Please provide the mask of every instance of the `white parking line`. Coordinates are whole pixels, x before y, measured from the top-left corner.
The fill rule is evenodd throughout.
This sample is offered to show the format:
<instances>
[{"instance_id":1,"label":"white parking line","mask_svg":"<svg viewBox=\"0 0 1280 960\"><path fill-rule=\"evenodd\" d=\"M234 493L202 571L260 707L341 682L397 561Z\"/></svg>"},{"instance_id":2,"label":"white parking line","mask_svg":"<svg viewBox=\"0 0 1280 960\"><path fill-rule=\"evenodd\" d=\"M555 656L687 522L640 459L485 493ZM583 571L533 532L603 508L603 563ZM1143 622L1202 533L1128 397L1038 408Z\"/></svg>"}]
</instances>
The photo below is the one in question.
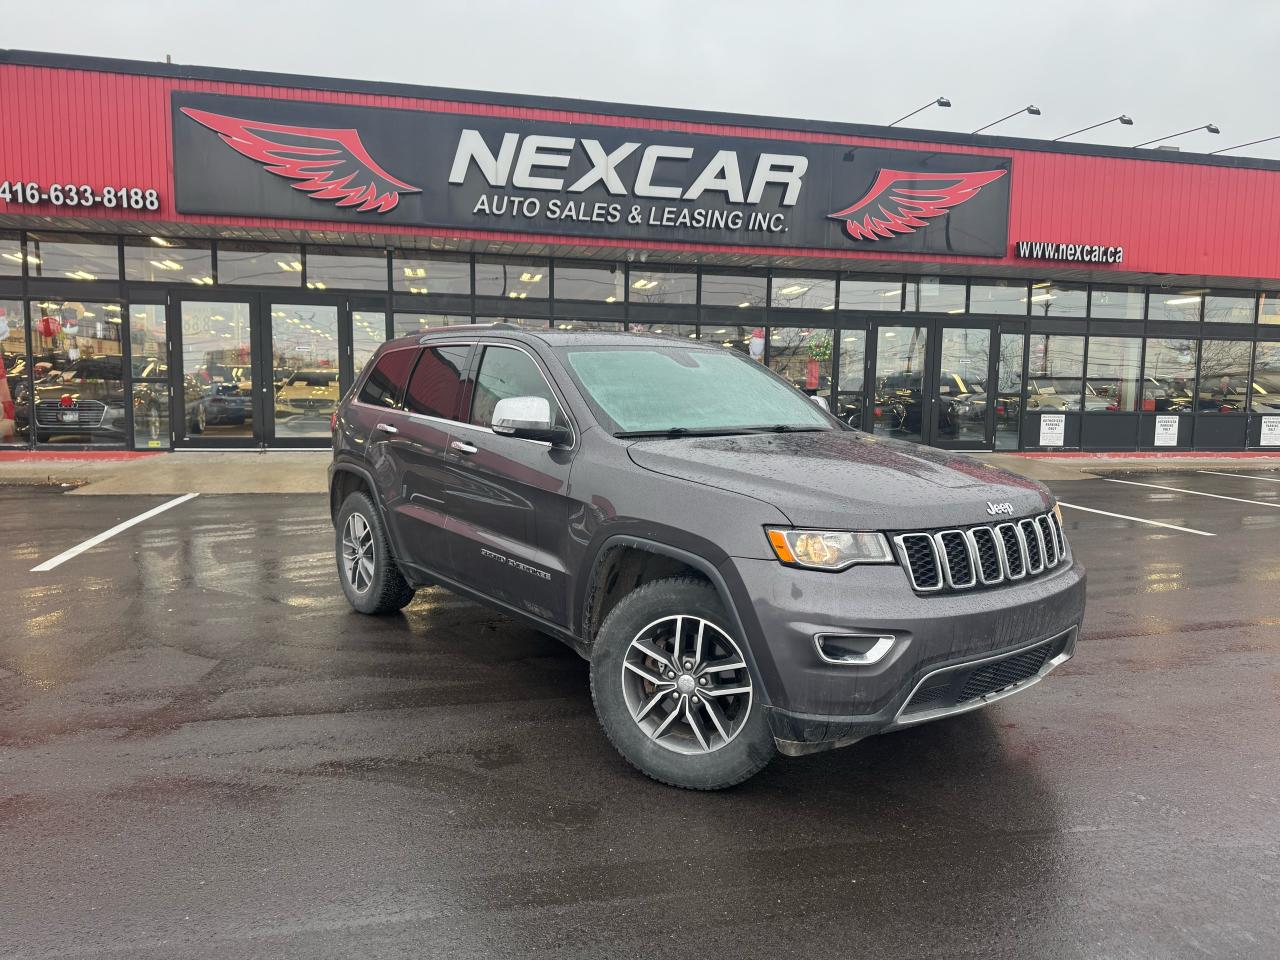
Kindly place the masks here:
<instances>
[{"instance_id":1,"label":"white parking line","mask_svg":"<svg viewBox=\"0 0 1280 960\"><path fill-rule=\"evenodd\" d=\"M1259 476L1241 473L1234 473L1203 470L1198 470L1197 473L1209 474L1226 477L1250 479L1253 480L1261 480L1271 482L1280 482L1280 477L1269 477Z\"/></svg>"},{"instance_id":2,"label":"white parking line","mask_svg":"<svg viewBox=\"0 0 1280 960\"><path fill-rule=\"evenodd\" d=\"M165 511L197 497L198 493L190 493L173 499L134 517L124 521L97 535L32 568L31 572L47 572L123 531Z\"/></svg>"},{"instance_id":3,"label":"white parking line","mask_svg":"<svg viewBox=\"0 0 1280 960\"><path fill-rule=\"evenodd\" d=\"M1167 523L1085 507L1058 500L1060 506L1106 516L1133 521L1203 536L1217 536L1214 533L1175 525Z\"/></svg>"},{"instance_id":4,"label":"white parking line","mask_svg":"<svg viewBox=\"0 0 1280 960\"><path fill-rule=\"evenodd\" d=\"M1273 508L1280 508L1280 503L1259 501L1179 488L1164 485L1152 484L1109 478L1103 478L1110 482L1133 485L1219 499Z\"/></svg>"}]
</instances>

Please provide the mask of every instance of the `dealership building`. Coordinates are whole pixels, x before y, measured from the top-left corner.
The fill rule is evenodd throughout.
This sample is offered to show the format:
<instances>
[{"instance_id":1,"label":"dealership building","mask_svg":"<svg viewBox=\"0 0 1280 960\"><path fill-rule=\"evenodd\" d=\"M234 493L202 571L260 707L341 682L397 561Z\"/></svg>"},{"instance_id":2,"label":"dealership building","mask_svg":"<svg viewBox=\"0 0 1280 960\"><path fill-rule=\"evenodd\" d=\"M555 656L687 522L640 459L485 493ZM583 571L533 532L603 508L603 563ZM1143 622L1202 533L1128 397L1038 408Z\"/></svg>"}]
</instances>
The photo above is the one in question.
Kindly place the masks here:
<instances>
[{"instance_id":1,"label":"dealership building","mask_svg":"<svg viewBox=\"0 0 1280 960\"><path fill-rule=\"evenodd\" d=\"M646 331L722 344L764 363L857 428L942 447L976 450L1242 450L1280 446L1280 162L1099 146L0 50L0 332L4 333L0 446L34 449L296 447L327 445L333 404L380 342L440 326L503 321L523 327Z\"/></svg>"}]
</instances>

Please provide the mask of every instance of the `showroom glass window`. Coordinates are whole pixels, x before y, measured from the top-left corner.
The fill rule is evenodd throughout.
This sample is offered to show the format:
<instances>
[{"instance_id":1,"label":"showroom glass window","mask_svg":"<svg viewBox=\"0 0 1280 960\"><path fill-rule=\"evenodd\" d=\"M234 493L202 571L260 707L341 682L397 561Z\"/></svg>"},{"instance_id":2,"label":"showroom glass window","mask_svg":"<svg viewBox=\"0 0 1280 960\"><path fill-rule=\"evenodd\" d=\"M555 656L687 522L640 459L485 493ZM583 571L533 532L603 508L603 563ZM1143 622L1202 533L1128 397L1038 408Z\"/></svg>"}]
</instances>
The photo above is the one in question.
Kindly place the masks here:
<instances>
[{"instance_id":1,"label":"showroom glass window","mask_svg":"<svg viewBox=\"0 0 1280 960\"><path fill-rule=\"evenodd\" d=\"M851 426L861 428L863 406L865 398L865 356L866 330L845 330L840 333L838 392L833 412Z\"/></svg>"},{"instance_id":2,"label":"showroom glass window","mask_svg":"<svg viewBox=\"0 0 1280 960\"><path fill-rule=\"evenodd\" d=\"M1081 405L1082 379L1084 371L1084 338L1079 336L1045 335L1032 335L1029 339L1027 387L1027 410L1051 413L1079 410Z\"/></svg>"},{"instance_id":3,"label":"showroom glass window","mask_svg":"<svg viewBox=\"0 0 1280 960\"><path fill-rule=\"evenodd\" d=\"M397 312L394 316L393 338L411 335L425 333L433 329L450 326L471 324L471 317L464 315L409 313Z\"/></svg>"},{"instance_id":4,"label":"showroom glass window","mask_svg":"<svg viewBox=\"0 0 1280 960\"><path fill-rule=\"evenodd\" d=\"M1199 342L1193 339L1175 338L1147 338L1145 349L1142 407L1143 411L1167 414L1194 414L1196 407L1196 373Z\"/></svg>"},{"instance_id":5,"label":"showroom glass window","mask_svg":"<svg viewBox=\"0 0 1280 960\"><path fill-rule=\"evenodd\" d=\"M769 331L767 362L768 366L798 389L811 396L819 396L830 400L832 372L833 338L834 330L773 326Z\"/></svg>"},{"instance_id":6,"label":"showroom glass window","mask_svg":"<svg viewBox=\"0 0 1280 960\"><path fill-rule=\"evenodd\" d=\"M1252 385L1250 393L1250 408L1255 414L1271 416L1280 415L1280 343L1272 342L1258 342L1256 346L1255 360Z\"/></svg>"},{"instance_id":7,"label":"showroom glass window","mask_svg":"<svg viewBox=\"0 0 1280 960\"><path fill-rule=\"evenodd\" d=\"M475 264L475 292L477 296L503 297L520 300L545 300L549 297L550 285L550 265L548 260L525 258L501 259L477 258Z\"/></svg>"},{"instance_id":8,"label":"showroom glass window","mask_svg":"<svg viewBox=\"0 0 1280 960\"><path fill-rule=\"evenodd\" d=\"M24 400L29 394L27 378L30 372L30 364L26 349L22 304L18 300L0 300L0 368L0 446L28 442L28 431L26 415L19 431L15 401Z\"/></svg>"},{"instance_id":9,"label":"showroom glass window","mask_svg":"<svg viewBox=\"0 0 1280 960\"><path fill-rule=\"evenodd\" d=\"M1265 292L1260 296L1258 322L1262 324L1280 324L1280 293L1272 292Z\"/></svg>"},{"instance_id":10,"label":"showroom glass window","mask_svg":"<svg viewBox=\"0 0 1280 960\"><path fill-rule=\"evenodd\" d=\"M301 288L303 270L301 249L296 246L275 246L223 241L217 246L217 280L219 284L231 284Z\"/></svg>"},{"instance_id":11,"label":"showroom glass window","mask_svg":"<svg viewBox=\"0 0 1280 960\"><path fill-rule=\"evenodd\" d=\"M134 419L133 446L138 449L167 449L171 443L169 414L170 400L166 310L164 305L134 303L130 308L129 331Z\"/></svg>"},{"instance_id":12,"label":"showroom glass window","mask_svg":"<svg viewBox=\"0 0 1280 960\"><path fill-rule=\"evenodd\" d=\"M411 413L447 419L454 419L461 390L461 379L470 350L469 344L425 349L415 367L405 391L403 406Z\"/></svg>"},{"instance_id":13,"label":"showroom glass window","mask_svg":"<svg viewBox=\"0 0 1280 960\"><path fill-rule=\"evenodd\" d=\"M1112 285L1093 285L1090 291L1090 316L1096 319L1143 320L1146 297L1144 289L1138 286Z\"/></svg>"},{"instance_id":14,"label":"showroom glass window","mask_svg":"<svg viewBox=\"0 0 1280 960\"><path fill-rule=\"evenodd\" d=\"M357 378L379 345L386 340L386 315L380 311L366 311L352 310L352 372Z\"/></svg>"},{"instance_id":15,"label":"showroom glass window","mask_svg":"<svg viewBox=\"0 0 1280 960\"><path fill-rule=\"evenodd\" d=\"M344 289L384 291L387 287L387 255L383 251L308 247L306 251L306 287L313 290Z\"/></svg>"},{"instance_id":16,"label":"showroom glass window","mask_svg":"<svg viewBox=\"0 0 1280 960\"><path fill-rule=\"evenodd\" d=\"M627 289L625 265L621 263L600 264L580 263L569 261L557 261L554 270L554 296L557 301L567 301L601 303L625 303Z\"/></svg>"},{"instance_id":17,"label":"showroom glass window","mask_svg":"<svg viewBox=\"0 0 1280 960\"><path fill-rule=\"evenodd\" d=\"M1086 284L1061 283L1049 281L1039 281L1032 284L1029 297L1030 313L1031 317L1053 317L1084 318L1087 312L1088 302L1088 289Z\"/></svg>"},{"instance_id":18,"label":"showroom glass window","mask_svg":"<svg viewBox=\"0 0 1280 960\"><path fill-rule=\"evenodd\" d=\"M30 277L65 280L119 280L118 246L115 239L65 234L42 234L30 233L27 238L27 259Z\"/></svg>"},{"instance_id":19,"label":"showroom glass window","mask_svg":"<svg viewBox=\"0 0 1280 960\"><path fill-rule=\"evenodd\" d=\"M1152 288L1148 294L1148 316L1149 320L1198 322L1200 321L1205 289L1160 289Z\"/></svg>"},{"instance_id":20,"label":"showroom glass window","mask_svg":"<svg viewBox=\"0 0 1280 960\"><path fill-rule=\"evenodd\" d=\"M16 277L21 275L22 271L23 257L20 238L17 233L6 232L0 231L0 277Z\"/></svg>"},{"instance_id":21,"label":"showroom glass window","mask_svg":"<svg viewBox=\"0 0 1280 960\"><path fill-rule=\"evenodd\" d=\"M1248 341L1204 340L1201 345L1201 370L1198 383L1197 411L1204 414L1241 413L1246 409L1249 391L1250 364L1253 344Z\"/></svg>"},{"instance_id":22,"label":"showroom glass window","mask_svg":"<svg viewBox=\"0 0 1280 960\"><path fill-rule=\"evenodd\" d=\"M1255 318L1256 308L1256 296L1250 292L1228 291L1211 291L1204 296L1204 322L1209 323L1231 323L1252 324Z\"/></svg>"},{"instance_id":23,"label":"showroom glass window","mask_svg":"<svg viewBox=\"0 0 1280 960\"><path fill-rule=\"evenodd\" d=\"M551 322L546 318L536 318L508 315L486 315L476 317L476 324L484 324L505 323L525 329L544 330L549 328Z\"/></svg>"},{"instance_id":24,"label":"showroom glass window","mask_svg":"<svg viewBox=\"0 0 1280 960\"><path fill-rule=\"evenodd\" d=\"M122 363L121 334L124 322L119 304L65 300L32 301L34 396L34 419L37 442L56 444L123 444L128 436Z\"/></svg>"},{"instance_id":25,"label":"showroom glass window","mask_svg":"<svg viewBox=\"0 0 1280 960\"><path fill-rule=\"evenodd\" d=\"M901 278L888 278L857 275L846 275L841 277L839 287L839 309L844 310L901 312L903 304L903 282Z\"/></svg>"},{"instance_id":26,"label":"showroom glass window","mask_svg":"<svg viewBox=\"0 0 1280 960\"><path fill-rule=\"evenodd\" d=\"M568 331L592 331L623 332L623 321L568 319L560 319L553 322L553 329Z\"/></svg>"},{"instance_id":27,"label":"showroom glass window","mask_svg":"<svg viewBox=\"0 0 1280 960\"><path fill-rule=\"evenodd\" d=\"M765 357L765 328L761 326L724 324L707 324L699 326L699 338L704 341L718 343L723 347L740 351L747 354L753 359L763 362Z\"/></svg>"},{"instance_id":28,"label":"showroom glass window","mask_svg":"<svg viewBox=\"0 0 1280 960\"><path fill-rule=\"evenodd\" d=\"M125 237L124 244L125 278L130 281L168 283L189 283L198 286L211 286L214 282L211 245L207 242L180 240L161 237Z\"/></svg>"},{"instance_id":29,"label":"showroom glass window","mask_svg":"<svg viewBox=\"0 0 1280 960\"><path fill-rule=\"evenodd\" d=\"M1028 282L1024 281L983 280L973 282L970 286L968 311L972 314L989 314L1025 316L1028 311Z\"/></svg>"},{"instance_id":30,"label":"showroom glass window","mask_svg":"<svg viewBox=\"0 0 1280 960\"><path fill-rule=\"evenodd\" d=\"M1025 347L1025 339L1022 334L1006 334L1000 335L997 368L997 389L995 397L995 449L1017 449L1019 444L1020 425L1022 404L1023 366ZM990 391L986 401L991 402Z\"/></svg>"},{"instance_id":31,"label":"showroom glass window","mask_svg":"<svg viewBox=\"0 0 1280 960\"><path fill-rule=\"evenodd\" d=\"M471 291L471 269L469 259L463 256L455 256L428 254L417 254L405 252L394 256L392 266L392 283L395 291L424 295L450 294L455 295L469 295Z\"/></svg>"},{"instance_id":32,"label":"showroom glass window","mask_svg":"<svg viewBox=\"0 0 1280 960\"><path fill-rule=\"evenodd\" d=\"M767 280L764 276L732 273L712 273L704 272L702 276L702 288L701 301L703 305L748 308L746 307L763 307L766 303Z\"/></svg>"},{"instance_id":33,"label":"showroom glass window","mask_svg":"<svg viewBox=\"0 0 1280 960\"><path fill-rule=\"evenodd\" d=\"M780 275L772 277L771 306L777 309L807 309L829 311L836 309L836 277L800 277Z\"/></svg>"},{"instance_id":34,"label":"showroom glass window","mask_svg":"<svg viewBox=\"0 0 1280 960\"><path fill-rule=\"evenodd\" d=\"M1132 412L1138 409L1138 387L1140 372L1142 340L1138 338L1093 336L1089 341L1085 411Z\"/></svg>"},{"instance_id":35,"label":"showroom glass window","mask_svg":"<svg viewBox=\"0 0 1280 960\"><path fill-rule=\"evenodd\" d=\"M943 278L921 278L919 282L908 286L906 310L910 311L944 313L965 313L966 283L963 279Z\"/></svg>"},{"instance_id":36,"label":"showroom glass window","mask_svg":"<svg viewBox=\"0 0 1280 960\"><path fill-rule=\"evenodd\" d=\"M675 268L639 267L633 265L630 273L629 294L632 303L675 304L697 304L697 278L696 273Z\"/></svg>"},{"instance_id":37,"label":"showroom glass window","mask_svg":"<svg viewBox=\"0 0 1280 960\"><path fill-rule=\"evenodd\" d=\"M632 322L626 325L627 332L642 334L647 333L692 339L697 339L697 326L690 324L668 323L659 322L651 323Z\"/></svg>"}]
</instances>

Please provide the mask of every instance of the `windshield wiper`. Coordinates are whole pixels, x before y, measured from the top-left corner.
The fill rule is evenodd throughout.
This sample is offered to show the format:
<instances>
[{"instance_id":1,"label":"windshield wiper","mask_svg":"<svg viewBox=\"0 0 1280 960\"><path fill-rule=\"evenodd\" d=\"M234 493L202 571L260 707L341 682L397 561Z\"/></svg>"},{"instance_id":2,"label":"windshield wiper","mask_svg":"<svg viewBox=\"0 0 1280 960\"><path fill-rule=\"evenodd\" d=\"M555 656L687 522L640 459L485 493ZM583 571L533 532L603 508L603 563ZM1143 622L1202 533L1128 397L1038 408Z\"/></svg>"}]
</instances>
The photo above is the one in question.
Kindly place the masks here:
<instances>
[{"instance_id":1,"label":"windshield wiper","mask_svg":"<svg viewBox=\"0 0 1280 960\"><path fill-rule=\"evenodd\" d=\"M738 435L753 432L750 428L692 428L676 426L663 429L624 431L615 433L614 437L626 439L653 438L678 438L688 436L706 437L711 436L727 436Z\"/></svg>"},{"instance_id":2,"label":"windshield wiper","mask_svg":"<svg viewBox=\"0 0 1280 960\"><path fill-rule=\"evenodd\" d=\"M745 432L760 433L774 432L778 433L801 432L828 432L829 428L824 426L808 425L777 424L768 426L757 426L742 428Z\"/></svg>"}]
</instances>

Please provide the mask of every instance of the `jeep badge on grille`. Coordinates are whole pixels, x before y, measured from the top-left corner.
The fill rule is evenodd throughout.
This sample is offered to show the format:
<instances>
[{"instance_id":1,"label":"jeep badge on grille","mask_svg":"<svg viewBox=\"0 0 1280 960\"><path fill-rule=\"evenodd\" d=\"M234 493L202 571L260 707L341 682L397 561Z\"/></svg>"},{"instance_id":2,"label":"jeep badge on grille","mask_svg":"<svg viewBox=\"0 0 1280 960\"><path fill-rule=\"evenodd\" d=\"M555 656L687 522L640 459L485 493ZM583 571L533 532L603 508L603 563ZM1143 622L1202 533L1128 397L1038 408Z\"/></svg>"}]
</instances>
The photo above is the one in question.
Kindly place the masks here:
<instances>
[{"instance_id":1,"label":"jeep badge on grille","mask_svg":"<svg viewBox=\"0 0 1280 960\"><path fill-rule=\"evenodd\" d=\"M1003 515L1012 515L1014 511L1011 503L1007 502L1001 502L997 503L991 502L987 502L987 513L992 516Z\"/></svg>"}]
</instances>

